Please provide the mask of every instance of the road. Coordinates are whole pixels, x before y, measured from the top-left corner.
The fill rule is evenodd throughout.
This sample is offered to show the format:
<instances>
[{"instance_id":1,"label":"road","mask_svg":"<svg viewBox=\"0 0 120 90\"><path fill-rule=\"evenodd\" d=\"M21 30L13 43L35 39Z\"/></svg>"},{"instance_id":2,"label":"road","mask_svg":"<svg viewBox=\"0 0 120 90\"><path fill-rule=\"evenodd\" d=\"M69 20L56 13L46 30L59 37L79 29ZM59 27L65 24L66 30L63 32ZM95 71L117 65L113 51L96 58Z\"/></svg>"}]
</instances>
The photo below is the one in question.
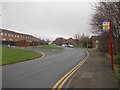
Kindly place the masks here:
<instances>
[{"instance_id":1,"label":"road","mask_svg":"<svg viewBox=\"0 0 120 90\"><path fill-rule=\"evenodd\" d=\"M52 88L56 82L70 70L77 64L86 56L86 51L85 53L82 49L76 48L65 48L65 50L61 52L53 50L52 51L46 50L37 49L29 48L25 48L28 49L33 50L39 52L45 53L47 55L43 58L39 58L37 59L24 62L16 63L17 64L6 65L2 67L3 85L3 88Z\"/></svg>"}]
</instances>

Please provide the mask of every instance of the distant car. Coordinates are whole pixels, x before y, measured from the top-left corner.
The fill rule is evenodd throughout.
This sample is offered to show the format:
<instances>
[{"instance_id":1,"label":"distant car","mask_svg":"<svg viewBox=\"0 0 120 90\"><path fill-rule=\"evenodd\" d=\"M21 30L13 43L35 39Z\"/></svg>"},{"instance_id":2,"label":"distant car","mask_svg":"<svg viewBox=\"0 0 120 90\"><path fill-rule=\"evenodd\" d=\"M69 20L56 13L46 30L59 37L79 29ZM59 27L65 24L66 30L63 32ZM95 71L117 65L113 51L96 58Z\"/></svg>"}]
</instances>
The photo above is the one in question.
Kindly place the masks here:
<instances>
[{"instance_id":1,"label":"distant car","mask_svg":"<svg viewBox=\"0 0 120 90\"><path fill-rule=\"evenodd\" d=\"M74 46L69 44L68 47L73 48Z\"/></svg>"},{"instance_id":2,"label":"distant car","mask_svg":"<svg viewBox=\"0 0 120 90\"><path fill-rule=\"evenodd\" d=\"M64 46L66 45L62 44L63 47L66 47Z\"/></svg>"},{"instance_id":3,"label":"distant car","mask_svg":"<svg viewBox=\"0 0 120 90\"><path fill-rule=\"evenodd\" d=\"M63 47L67 47L67 45L66 44L62 44Z\"/></svg>"}]
</instances>

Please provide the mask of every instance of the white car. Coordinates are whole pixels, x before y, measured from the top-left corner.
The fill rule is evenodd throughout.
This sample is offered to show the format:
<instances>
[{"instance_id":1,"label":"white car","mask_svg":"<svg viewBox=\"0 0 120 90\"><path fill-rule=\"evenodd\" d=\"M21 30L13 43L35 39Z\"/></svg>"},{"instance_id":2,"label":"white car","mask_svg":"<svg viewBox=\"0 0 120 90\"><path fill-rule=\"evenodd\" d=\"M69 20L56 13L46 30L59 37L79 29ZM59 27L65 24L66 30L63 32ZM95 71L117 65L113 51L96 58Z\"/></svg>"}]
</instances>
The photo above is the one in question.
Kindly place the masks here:
<instances>
[{"instance_id":1,"label":"white car","mask_svg":"<svg viewBox=\"0 0 120 90\"><path fill-rule=\"evenodd\" d=\"M63 47L67 47L67 45L66 44L62 44Z\"/></svg>"},{"instance_id":2,"label":"white car","mask_svg":"<svg viewBox=\"0 0 120 90\"><path fill-rule=\"evenodd\" d=\"M67 46L73 48L75 46L71 45L69 45Z\"/></svg>"},{"instance_id":3,"label":"white car","mask_svg":"<svg viewBox=\"0 0 120 90\"><path fill-rule=\"evenodd\" d=\"M63 47L65 47L65 44L62 44Z\"/></svg>"}]
</instances>

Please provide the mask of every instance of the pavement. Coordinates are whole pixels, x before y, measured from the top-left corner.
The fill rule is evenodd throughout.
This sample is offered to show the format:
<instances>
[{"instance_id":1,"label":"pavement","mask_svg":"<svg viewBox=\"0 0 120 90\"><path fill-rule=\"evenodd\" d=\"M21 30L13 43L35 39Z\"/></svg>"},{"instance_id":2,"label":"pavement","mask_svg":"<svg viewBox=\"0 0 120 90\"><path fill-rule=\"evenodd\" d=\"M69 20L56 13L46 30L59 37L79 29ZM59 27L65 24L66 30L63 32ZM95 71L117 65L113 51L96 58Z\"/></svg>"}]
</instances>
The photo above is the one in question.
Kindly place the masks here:
<instances>
[{"instance_id":1,"label":"pavement","mask_svg":"<svg viewBox=\"0 0 120 90\"><path fill-rule=\"evenodd\" d=\"M117 75L116 77L114 70L113 72L111 68L110 59L106 56L104 55L99 52L93 51L89 51L90 55L88 59L84 64L69 81L65 87L68 88L76 89L78 88L81 90L80 88L94 88L96 90L95 88L102 88L99 90L102 90L104 88L108 88L112 90L118 90L119 90L120 88L118 89L118 85L119 86Z\"/></svg>"}]
</instances>

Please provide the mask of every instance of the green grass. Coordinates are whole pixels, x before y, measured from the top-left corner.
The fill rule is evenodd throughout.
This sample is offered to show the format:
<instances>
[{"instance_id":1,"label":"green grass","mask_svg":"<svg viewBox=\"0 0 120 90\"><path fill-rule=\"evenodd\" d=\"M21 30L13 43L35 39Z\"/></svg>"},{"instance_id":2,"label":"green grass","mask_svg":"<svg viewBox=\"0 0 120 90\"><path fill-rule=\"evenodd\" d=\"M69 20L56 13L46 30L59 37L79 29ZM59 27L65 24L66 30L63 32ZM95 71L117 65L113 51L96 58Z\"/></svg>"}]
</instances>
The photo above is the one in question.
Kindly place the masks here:
<instances>
[{"instance_id":1,"label":"green grass","mask_svg":"<svg viewBox=\"0 0 120 90\"><path fill-rule=\"evenodd\" d=\"M120 65L118 65L118 72L120 75Z\"/></svg>"},{"instance_id":2,"label":"green grass","mask_svg":"<svg viewBox=\"0 0 120 90\"><path fill-rule=\"evenodd\" d=\"M114 69L115 69L115 73L120 80L120 65L116 65Z\"/></svg>"},{"instance_id":3,"label":"green grass","mask_svg":"<svg viewBox=\"0 0 120 90\"><path fill-rule=\"evenodd\" d=\"M2 47L2 64L4 65L5 64L9 64L18 62L30 60L35 58L43 56L42 55L42 54L35 52L32 51L19 49L11 48Z\"/></svg>"},{"instance_id":4,"label":"green grass","mask_svg":"<svg viewBox=\"0 0 120 90\"><path fill-rule=\"evenodd\" d=\"M45 49L52 49L63 50L63 47L54 45L43 45L39 46L35 46L35 47Z\"/></svg>"},{"instance_id":5,"label":"green grass","mask_svg":"<svg viewBox=\"0 0 120 90\"><path fill-rule=\"evenodd\" d=\"M114 63L118 65L120 65L120 56L118 55L114 55Z\"/></svg>"}]
</instances>

